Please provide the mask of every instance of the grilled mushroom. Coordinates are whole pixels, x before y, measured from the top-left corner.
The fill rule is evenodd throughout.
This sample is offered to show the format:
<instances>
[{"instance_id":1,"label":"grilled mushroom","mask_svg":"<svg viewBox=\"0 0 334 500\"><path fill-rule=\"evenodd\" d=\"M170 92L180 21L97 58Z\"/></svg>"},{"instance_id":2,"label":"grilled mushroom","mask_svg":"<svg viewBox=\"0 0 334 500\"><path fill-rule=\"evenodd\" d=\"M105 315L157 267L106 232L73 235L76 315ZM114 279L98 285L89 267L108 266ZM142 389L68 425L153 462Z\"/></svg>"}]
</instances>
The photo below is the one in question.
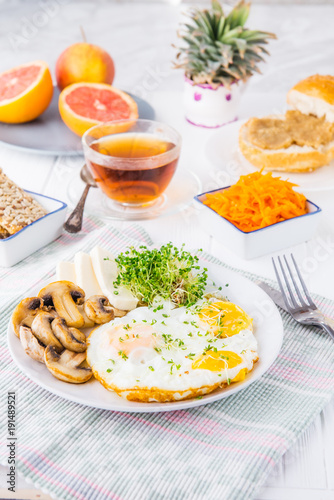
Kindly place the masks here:
<instances>
[{"instance_id":1,"label":"grilled mushroom","mask_svg":"<svg viewBox=\"0 0 334 500\"><path fill-rule=\"evenodd\" d=\"M51 374L60 380L71 383L77 384L86 382L92 377L92 370L87 367L81 367L80 365L86 360L86 353L75 353L68 350L65 350L59 355L53 347L49 346L45 349L45 363Z\"/></svg>"},{"instance_id":2,"label":"grilled mushroom","mask_svg":"<svg viewBox=\"0 0 334 500\"><path fill-rule=\"evenodd\" d=\"M23 347L26 353L33 359L41 363L44 363L44 355L45 347L39 343L38 339L34 336L30 328L25 326L20 326L19 333L20 340Z\"/></svg>"},{"instance_id":3,"label":"grilled mushroom","mask_svg":"<svg viewBox=\"0 0 334 500\"><path fill-rule=\"evenodd\" d=\"M51 326L53 333L65 349L76 352L84 352L87 347L86 342L86 338L83 332L73 327L68 327L64 319L58 317L52 321Z\"/></svg>"},{"instance_id":4,"label":"grilled mushroom","mask_svg":"<svg viewBox=\"0 0 334 500\"><path fill-rule=\"evenodd\" d=\"M34 318L43 308L43 299L39 297L30 297L22 300L16 307L12 315L11 319L13 327L15 333L19 338L20 334L20 326L31 327L32 322Z\"/></svg>"},{"instance_id":5,"label":"grilled mushroom","mask_svg":"<svg viewBox=\"0 0 334 500\"><path fill-rule=\"evenodd\" d=\"M125 316L128 312L129 311L119 309L117 308L113 308L114 310L114 317L121 317Z\"/></svg>"},{"instance_id":6,"label":"grilled mushroom","mask_svg":"<svg viewBox=\"0 0 334 500\"><path fill-rule=\"evenodd\" d=\"M84 305L77 307L84 318L84 324L82 328L92 328L95 324L95 322L88 318L84 309Z\"/></svg>"},{"instance_id":7,"label":"grilled mushroom","mask_svg":"<svg viewBox=\"0 0 334 500\"><path fill-rule=\"evenodd\" d=\"M52 330L51 325L52 321L56 318L57 314L55 311L40 311L35 317L31 325L32 332L37 339L45 346L50 345L54 347L57 351L61 351L64 349L62 345L54 334Z\"/></svg>"},{"instance_id":8,"label":"grilled mushroom","mask_svg":"<svg viewBox=\"0 0 334 500\"><path fill-rule=\"evenodd\" d=\"M84 310L89 319L93 321L97 324L102 324L106 323L110 321L114 318L114 310L109 301L108 298L102 295L94 295L84 302Z\"/></svg>"},{"instance_id":9,"label":"grilled mushroom","mask_svg":"<svg viewBox=\"0 0 334 500\"><path fill-rule=\"evenodd\" d=\"M53 307L61 318L65 319L67 326L79 328L84 326L85 321L83 316L78 309L77 305L83 304L85 295L84 291L73 283L68 281L57 281L48 285L39 292L38 296L43 299L46 306Z\"/></svg>"}]
</instances>

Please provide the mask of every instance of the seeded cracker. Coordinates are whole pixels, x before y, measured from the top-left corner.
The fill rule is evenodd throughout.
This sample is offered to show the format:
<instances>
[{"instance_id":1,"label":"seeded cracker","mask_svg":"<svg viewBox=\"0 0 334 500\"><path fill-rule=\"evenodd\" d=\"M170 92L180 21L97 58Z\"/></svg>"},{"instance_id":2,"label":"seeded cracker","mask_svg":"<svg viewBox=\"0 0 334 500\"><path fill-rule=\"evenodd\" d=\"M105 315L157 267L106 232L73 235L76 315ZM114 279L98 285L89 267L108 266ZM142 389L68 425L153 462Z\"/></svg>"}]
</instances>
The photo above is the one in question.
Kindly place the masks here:
<instances>
[{"instance_id":1,"label":"seeded cracker","mask_svg":"<svg viewBox=\"0 0 334 500\"><path fill-rule=\"evenodd\" d=\"M46 215L47 211L32 197L19 187L5 175L0 168L0 240L14 234L26 226Z\"/></svg>"}]
</instances>

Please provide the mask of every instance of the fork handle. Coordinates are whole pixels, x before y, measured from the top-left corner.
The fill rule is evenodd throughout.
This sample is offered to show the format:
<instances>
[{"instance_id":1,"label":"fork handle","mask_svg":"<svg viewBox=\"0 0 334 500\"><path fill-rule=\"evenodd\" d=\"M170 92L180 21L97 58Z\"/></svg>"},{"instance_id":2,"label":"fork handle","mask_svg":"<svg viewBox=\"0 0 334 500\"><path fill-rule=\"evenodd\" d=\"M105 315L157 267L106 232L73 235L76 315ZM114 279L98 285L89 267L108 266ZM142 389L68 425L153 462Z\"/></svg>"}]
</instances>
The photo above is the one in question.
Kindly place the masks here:
<instances>
[{"instance_id":1,"label":"fork handle","mask_svg":"<svg viewBox=\"0 0 334 500\"><path fill-rule=\"evenodd\" d=\"M331 337L334 341L334 330L329 324L325 323L320 323L321 328L327 333L331 336Z\"/></svg>"}]
</instances>

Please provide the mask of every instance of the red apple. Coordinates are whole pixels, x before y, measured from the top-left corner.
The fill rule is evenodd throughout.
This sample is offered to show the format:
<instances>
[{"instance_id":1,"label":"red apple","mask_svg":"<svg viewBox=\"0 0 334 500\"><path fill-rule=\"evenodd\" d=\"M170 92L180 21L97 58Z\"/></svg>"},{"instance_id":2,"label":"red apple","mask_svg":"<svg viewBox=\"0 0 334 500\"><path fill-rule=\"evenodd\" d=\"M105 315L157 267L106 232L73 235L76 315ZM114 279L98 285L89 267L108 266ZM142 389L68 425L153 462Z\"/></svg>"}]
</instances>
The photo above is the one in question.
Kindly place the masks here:
<instances>
[{"instance_id":1,"label":"red apple","mask_svg":"<svg viewBox=\"0 0 334 500\"><path fill-rule=\"evenodd\" d=\"M87 43L76 43L67 48L59 57L56 64L56 76L58 87L62 90L70 84L83 82L102 83L112 84L115 72L113 60L107 52L101 48L95 45Z\"/></svg>"}]
</instances>

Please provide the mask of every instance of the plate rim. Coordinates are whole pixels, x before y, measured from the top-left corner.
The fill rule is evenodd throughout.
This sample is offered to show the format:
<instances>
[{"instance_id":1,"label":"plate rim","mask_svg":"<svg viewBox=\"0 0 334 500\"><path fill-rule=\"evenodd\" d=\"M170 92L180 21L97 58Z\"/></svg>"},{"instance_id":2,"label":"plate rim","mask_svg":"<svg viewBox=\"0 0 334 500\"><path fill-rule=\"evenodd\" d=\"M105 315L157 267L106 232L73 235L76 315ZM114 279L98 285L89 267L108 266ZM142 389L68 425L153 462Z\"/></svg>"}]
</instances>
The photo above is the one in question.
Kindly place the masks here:
<instances>
[{"instance_id":1,"label":"plate rim","mask_svg":"<svg viewBox=\"0 0 334 500\"><path fill-rule=\"evenodd\" d=\"M266 365L255 372L252 369L253 376L246 377L244 381L233 384L231 387L219 389L202 397L201 399L194 399L165 403L147 403L131 402L119 397L119 404L115 405L97 404L82 400L81 392L77 397L66 393L56 387L50 387L48 383L44 383L43 379L36 376L22 364L20 358L15 351L14 346L19 340L14 333L10 319L7 328L7 343L12 359L21 372L40 387L66 400L85 406L114 412L131 413L155 413L190 409L215 402L224 399L237 393L245 389L260 379L268 370L277 358L281 349L284 337L284 327L282 318L276 305L266 292L253 281L234 270L219 265L215 263L204 261L200 259L206 267L212 266L224 271L251 286L256 288L261 295L266 298L271 307L271 313L270 317L276 316L277 322L277 330L276 334L278 342L276 349L266 361ZM93 383L99 384L97 379ZM220 281L219 277L216 281ZM34 290L33 286L30 290ZM55 379L57 382L62 382Z\"/></svg>"}]
</instances>

